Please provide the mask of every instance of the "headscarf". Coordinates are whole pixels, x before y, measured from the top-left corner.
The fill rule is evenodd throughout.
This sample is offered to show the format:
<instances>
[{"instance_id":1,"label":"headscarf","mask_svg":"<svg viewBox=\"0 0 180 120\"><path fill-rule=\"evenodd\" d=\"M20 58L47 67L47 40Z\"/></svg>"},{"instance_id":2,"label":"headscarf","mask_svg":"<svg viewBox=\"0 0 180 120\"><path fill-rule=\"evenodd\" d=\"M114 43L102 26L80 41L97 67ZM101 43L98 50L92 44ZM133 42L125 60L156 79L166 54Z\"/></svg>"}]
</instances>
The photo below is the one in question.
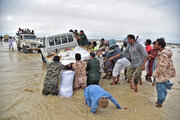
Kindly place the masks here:
<instances>
[{"instance_id":1,"label":"headscarf","mask_svg":"<svg viewBox=\"0 0 180 120\"><path fill-rule=\"evenodd\" d=\"M137 42L143 46L145 48L144 42L142 37L140 35L137 40Z\"/></svg>"},{"instance_id":2,"label":"headscarf","mask_svg":"<svg viewBox=\"0 0 180 120\"><path fill-rule=\"evenodd\" d=\"M110 39L112 40L109 40L109 46L110 48L116 45L117 45L115 40L114 39Z\"/></svg>"}]
</instances>

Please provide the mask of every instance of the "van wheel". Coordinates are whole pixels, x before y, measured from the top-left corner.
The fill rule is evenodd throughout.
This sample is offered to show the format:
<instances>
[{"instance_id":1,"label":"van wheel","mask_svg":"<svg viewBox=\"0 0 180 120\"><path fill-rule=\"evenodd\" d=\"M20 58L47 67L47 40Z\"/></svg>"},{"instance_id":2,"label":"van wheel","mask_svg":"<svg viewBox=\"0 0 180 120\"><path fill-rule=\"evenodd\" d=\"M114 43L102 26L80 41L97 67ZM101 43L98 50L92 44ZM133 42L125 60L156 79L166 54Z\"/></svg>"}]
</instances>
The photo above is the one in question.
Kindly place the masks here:
<instances>
[{"instance_id":1,"label":"van wheel","mask_svg":"<svg viewBox=\"0 0 180 120\"><path fill-rule=\"evenodd\" d=\"M24 45L22 48L22 52L24 53L28 53L28 51Z\"/></svg>"},{"instance_id":2,"label":"van wheel","mask_svg":"<svg viewBox=\"0 0 180 120\"><path fill-rule=\"evenodd\" d=\"M41 53L41 57L43 62L46 63L45 57L43 56L41 52L39 53Z\"/></svg>"}]
</instances>

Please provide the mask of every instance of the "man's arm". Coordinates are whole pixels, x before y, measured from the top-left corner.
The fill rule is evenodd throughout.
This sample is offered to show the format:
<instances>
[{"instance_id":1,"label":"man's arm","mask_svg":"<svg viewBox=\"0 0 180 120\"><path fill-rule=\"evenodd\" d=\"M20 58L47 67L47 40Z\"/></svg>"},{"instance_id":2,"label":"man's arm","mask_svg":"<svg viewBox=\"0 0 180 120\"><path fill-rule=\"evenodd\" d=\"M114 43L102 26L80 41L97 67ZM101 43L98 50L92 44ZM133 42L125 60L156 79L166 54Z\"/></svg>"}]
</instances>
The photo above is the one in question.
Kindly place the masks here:
<instances>
[{"instance_id":1,"label":"man's arm","mask_svg":"<svg viewBox=\"0 0 180 120\"><path fill-rule=\"evenodd\" d=\"M150 54L149 55L150 57L155 58L157 57Z\"/></svg>"},{"instance_id":2,"label":"man's arm","mask_svg":"<svg viewBox=\"0 0 180 120\"><path fill-rule=\"evenodd\" d=\"M145 66L146 60L148 56L148 55L144 47L140 44L139 44L138 48L139 52L143 55L144 61L143 59L142 70L144 71L145 70Z\"/></svg>"},{"instance_id":3,"label":"man's arm","mask_svg":"<svg viewBox=\"0 0 180 120\"><path fill-rule=\"evenodd\" d=\"M78 36L74 35L75 38L80 39L82 39Z\"/></svg>"},{"instance_id":4,"label":"man's arm","mask_svg":"<svg viewBox=\"0 0 180 120\"><path fill-rule=\"evenodd\" d=\"M111 60L116 58L120 56L121 55L123 55L129 52L129 46L120 54L118 54L110 58L109 59L110 62Z\"/></svg>"},{"instance_id":5,"label":"man's arm","mask_svg":"<svg viewBox=\"0 0 180 120\"><path fill-rule=\"evenodd\" d=\"M93 104L92 103L90 98L86 98L86 103L89 107Z\"/></svg>"},{"instance_id":6,"label":"man's arm","mask_svg":"<svg viewBox=\"0 0 180 120\"><path fill-rule=\"evenodd\" d=\"M138 49L141 54L142 54L144 59L145 59L149 56L148 55L144 47L140 44L139 43Z\"/></svg>"},{"instance_id":7,"label":"man's arm","mask_svg":"<svg viewBox=\"0 0 180 120\"><path fill-rule=\"evenodd\" d=\"M95 103L93 102L91 106L91 111L92 113L96 113L97 103Z\"/></svg>"},{"instance_id":8,"label":"man's arm","mask_svg":"<svg viewBox=\"0 0 180 120\"><path fill-rule=\"evenodd\" d=\"M144 71L145 69L146 59L144 59L142 66L142 70Z\"/></svg>"},{"instance_id":9,"label":"man's arm","mask_svg":"<svg viewBox=\"0 0 180 120\"><path fill-rule=\"evenodd\" d=\"M111 96L109 98L117 107L117 108L121 109L120 105L119 105L115 99Z\"/></svg>"},{"instance_id":10,"label":"man's arm","mask_svg":"<svg viewBox=\"0 0 180 120\"><path fill-rule=\"evenodd\" d=\"M89 94L88 95L89 88L86 88L84 92L85 101L88 106L91 106L92 102L91 102Z\"/></svg>"}]
</instances>

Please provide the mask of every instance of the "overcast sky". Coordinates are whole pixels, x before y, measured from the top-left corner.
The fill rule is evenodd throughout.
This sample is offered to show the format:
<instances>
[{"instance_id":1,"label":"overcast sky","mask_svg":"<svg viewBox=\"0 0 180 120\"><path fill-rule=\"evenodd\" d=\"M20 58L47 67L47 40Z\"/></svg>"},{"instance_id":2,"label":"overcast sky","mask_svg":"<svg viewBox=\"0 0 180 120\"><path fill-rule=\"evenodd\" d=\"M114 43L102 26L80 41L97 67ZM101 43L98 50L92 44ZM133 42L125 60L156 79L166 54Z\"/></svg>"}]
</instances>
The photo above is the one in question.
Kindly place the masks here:
<instances>
[{"instance_id":1,"label":"overcast sky","mask_svg":"<svg viewBox=\"0 0 180 120\"><path fill-rule=\"evenodd\" d=\"M43 36L47 35L52 34L64 33L72 29L84 30L86 34L89 39L98 39L102 38L109 39L122 39L130 33L134 34L135 36L140 35L145 39L149 38L153 41L160 37L164 37L168 42L176 42L180 43L180 21L180 0L0 0L0 35L9 34L14 36L19 27L22 28L27 28L34 29L37 36Z\"/></svg>"}]
</instances>

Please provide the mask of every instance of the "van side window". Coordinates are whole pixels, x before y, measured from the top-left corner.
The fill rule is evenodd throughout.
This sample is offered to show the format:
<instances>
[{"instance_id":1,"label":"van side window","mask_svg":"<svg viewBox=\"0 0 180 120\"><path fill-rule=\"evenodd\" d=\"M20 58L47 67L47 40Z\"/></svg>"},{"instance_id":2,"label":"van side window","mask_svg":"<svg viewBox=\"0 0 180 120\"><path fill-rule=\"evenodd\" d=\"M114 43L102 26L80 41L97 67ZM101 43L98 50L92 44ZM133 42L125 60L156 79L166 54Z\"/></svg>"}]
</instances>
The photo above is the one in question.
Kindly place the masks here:
<instances>
[{"instance_id":1,"label":"van side window","mask_svg":"<svg viewBox=\"0 0 180 120\"><path fill-rule=\"evenodd\" d=\"M61 42L60 37L55 37L55 41L56 45L61 44Z\"/></svg>"},{"instance_id":2,"label":"van side window","mask_svg":"<svg viewBox=\"0 0 180 120\"><path fill-rule=\"evenodd\" d=\"M69 42L73 42L73 38L72 35L68 35L68 40Z\"/></svg>"},{"instance_id":3,"label":"van side window","mask_svg":"<svg viewBox=\"0 0 180 120\"><path fill-rule=\"evenodd\" d=\"M67 43L68 41L67 42L67 37L65 36L61 36L62 42L63 43Z\"/></svg>"},{"instance_id":4,"label":"van side window","mask_svg":"<svg viewBox=\"0 0 180 120\"><path fill-rule=\"evenodd\" d=\"M54 46L55 44L54 43L54 39L53 38L49 38L49 44L50 46Z\"/></svg>"}]
</instances>

